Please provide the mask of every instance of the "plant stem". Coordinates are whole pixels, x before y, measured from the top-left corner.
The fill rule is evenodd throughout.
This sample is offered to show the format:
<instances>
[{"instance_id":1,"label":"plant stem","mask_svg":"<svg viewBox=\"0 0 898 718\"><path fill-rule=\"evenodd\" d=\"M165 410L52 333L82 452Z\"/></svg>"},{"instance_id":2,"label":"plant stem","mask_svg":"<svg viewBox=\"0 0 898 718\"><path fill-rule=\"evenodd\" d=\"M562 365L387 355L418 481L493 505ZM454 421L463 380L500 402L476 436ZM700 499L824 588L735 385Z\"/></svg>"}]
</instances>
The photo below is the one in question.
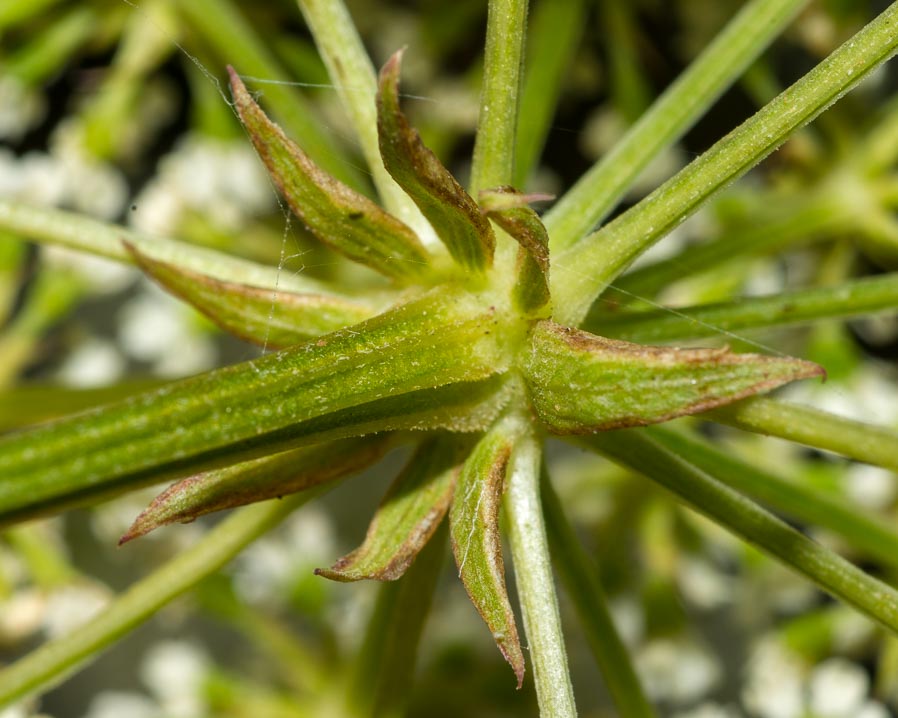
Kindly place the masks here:
<instances>
[{"instance_id":1,"label":"plant stem","mask_svg":"<svg viewBox=\"0 0 898 718\"><path fill-rule=\"evenodd\" d=\"M526 28L528 0L489 0L483 83L471 175L471 194L476 199L480 190L510 184L514 177L515 140Z\"/></svg>"},{"instance_id":2,"label":"plant stem","mask_svg":"<svg viewBox=\"0 0 898 718\"><path fill-rule=\"evenodd\" d=\"M572 526L565 515L559 498L544 472L542 483L542 496L548 536L552 550L552 556L562 581L579 617L587 640L619 714L631 718L653 718L655 713L645 695L628 652L618 633L607 605L605 594L599 582L596 569L577 537Z\"/></svg>"},{"instance_id":3,"label":"plant stem","mask_svg":"<svg viewBox=\"0 0 898 718\"><path fill-rule=\"evenodd\" d=\"M404 715L410 695L419 643L440 574L446 549L448 522L444 521L404 576L400 580L382 583L357 664L352 688L348 693L351 714L356 716L397 717Z\"/></svg>"},{"instance_id":4,"label":"plant stem","mask_svg":"<svg viewBox=\"0 0 898 718\"><path fill-rule=\"evenodd\" d=\"M799 324L824 319L844 318L881 311L898 309L898 273L855 280L832 286L807 289L767 296L741 298L735 301L681 308L619 314L590 315L584 326L590 331L608 337L649 344L725 334L756 328L778 327Z\"/></svg>"},{"instance_id":5,"label":"plant stem","mask_svg":"<svg viewBox=\"0 0 898 718\"><path fill-rule=\"evenodd\" d=\"M660 427L652 427L646 430L659 443L731 488L804 523L825 528L840 536L850 545L891 566L898 566L898 535L891 526L838 497L834 498L742 460L731 452L720 449L696 436Z\"/></svg>"},{"instance_id":6,"label":"plant stem","mask_svg":"<svg viewBox=\"0 0 898 718\"><path fill-rule=\"evenodd\" d=\"M515 576L523 617L525 632L529 645L541 718L564 718L576 716L576 710L569 672L541 504L539 482L541 458L540 445L527 424L522 429L509 465L505 501Z\"/></svg>"},{"instance_id":7,"label":"plant stem","mask_svg":"<svg viewBox=\"0 0 898 718\"><path fill-rule=\"evenodd\" d=\"M88 42L95 31L97 20L96 14L91 8L82 6L60 16L43 32L22 48L7 56L4 61L4 74L8 73L28 86L39 87L64 66L82 45Z\"/></svg>"},{"instance_id":8,"label":"plant stem","mask_svg":"<svg viewBox=\"0 0 898 718\"><path fill-rule=\"evenodd\" d=\"M557 253L573 245L602 220L629 189L641 170L654 158L679 139L756 57L760 54L791 20L807 0L754 0L743 8L649 109L611 151L595 164L544 217L551 239L552 252Z\"/></svg>"},{"instance_id":9,"label":"plant stem","mask_svg":"<svg viewBox=\"0 0 898 718\"><path fill-rule=\"evenodd\" d=\"M556 2L538 3L529 25L529 36L527 40L527 59L522 88L518 116L516 149L513 185L520 189L525 189L529 177L539 160L564 83L564 75L569 71L571 62L578 47L585 21L585 0L561 0Z\"/></svg>"},{"instance_id":10,"label":"plant stem","mask_svg":"<svg viewBox=\"0 0 898 718\"><path fill-rule=\"evenodd\" d=\"M815 583L830 594L852 606L868 617L892 631L898 633L898 592L886 584L868 575L833 552L809 539L745 497L718 482L641 431L631 430L598 434L579 440L582 444L651 479L724 528L759 548Z\"/></svg>"},{"instance_id":11,"label":"plant stem","mask_svg":"<svg viewBox=\"0 0 898 718\"><path fill-rule=\"evenodd\" d=\"M220 58L232 64L242 76L250 75L265 81L265 101L273 110L289 135L300 140L305 151L326 171L356 189L364 189L367 181L358 170L347 161L341 147L321 129L323 125L295 87L291 87L287 76L262 39L255 34L250 25L230 0L193 0L176 5L187 18L192 28L213 47Z\"/></svg>"},{"instance_id":12,"label":"plant stem","mask_svg":"<svg viewBox=\"0 0 898 718\"><path fill-rule=\"evenodd\" d=\"M898 43L898 4L893 4L805 76L633 208L557 257L553 269L553 295L557 321L574 325L582 320L596 296L640 254L692 214L714 194L740 176L782 144L793 132L809 122L894 54Z\"/></svg>"},{"instance_id":13,"label":"plant stem","mask_svg":"<svg viewBox=\"0 0 898 718\"><path fill-rule=\"evenodd\" d=\"M774 436L843 455L859 461L880 466L898 473L898 431L887 428L845 418L814 408L796 405L769 398L755 397L713 411L708 414L713 420L748 431Z\"/></svg>"},{"instance_id":14,"label":"plant stem","mask_svg":"<svg viewBox=\"0 0 898 718\"><path fill-rule=\"evenodd\" d=\"M342 102L351 119L374 182L385 208L425 237L432 235L432 230L410 197L402 190L385 169L379 150L375 96L377 91L375 71L344 2L340 0L298 0L299 5Z\"/></svg>"},{"instance_id":15,"label":"plant stem","mask_svg":"<svg viewBox=\"0 0 898 718\"><path fill-rule=\"evenodd\" d=\"M638 268L618 278L609 290L623 293L626 304L633 301L635 296L652 296L662 289L691 275L712 270L733 261L776 252L852 230L858 222L858 207L845 203L843 194L823 192L798 206L792 204L775 212L773 217L765 221L754 218L751 225L731 231L725 229L721 238L693 246L671 258Z\"/></svg>"},{"instance_id":16,"label":"plant stem","mask_svg":"<svg viewBox=\"0 0 898 718\"><path fill-rule=\"evenodd\" d=\"M297 507L320 492L312 491L282 500L261 503L242 509L221 523L190 549L180 554L149 576L136 583L93 619L64 637L45 644L17 662L0 671L0 705L49 686L76 670L88 659L149 618L167 603L225 565L248 544L276 525Z\"/></svg>"},{"instance_id":17,"label":"plant stem","mask_svg":"<svg viewBox=\"0 0 898 718\"><path fill-rule=\"evenodd\" d=\"M0 229L16 234L31 240L70 248L132 265L136 260L125 248L125 242L132 244L141 252L157 260L170 263L224 280L265 288L333 295L324 283L216 251L167 238L152 236L89 218L83 215L47 208L32 206L9 200L0 199Z\"/></svg>"}]
</instances>

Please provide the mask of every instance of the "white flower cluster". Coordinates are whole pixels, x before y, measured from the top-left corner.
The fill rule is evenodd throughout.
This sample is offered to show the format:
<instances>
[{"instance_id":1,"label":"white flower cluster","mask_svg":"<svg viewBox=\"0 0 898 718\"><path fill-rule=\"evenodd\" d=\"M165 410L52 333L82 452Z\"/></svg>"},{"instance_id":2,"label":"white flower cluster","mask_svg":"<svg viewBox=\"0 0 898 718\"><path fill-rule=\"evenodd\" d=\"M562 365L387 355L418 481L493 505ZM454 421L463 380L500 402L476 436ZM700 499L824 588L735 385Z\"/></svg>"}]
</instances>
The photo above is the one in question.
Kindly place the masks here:
<instances>
[{"instance_id":1,"label":"white flower cluster","mask_svg":"<svg viewBox=\"0 0 898 718\"><path fill-rule=\"evenodd\" d=\"M205 714L205 703L202 689L203 683L210 669L210 662L205 653L194 644L186 641L163 641L152 647L143 660L140 670L140 677L149 690L149 694L118 691L104 691L94 696L84 718L157 718L162 715L168 718L194 718Z\"/></svg>"},{"instance_id":2,"label":"white flower cluster","mask_svg":"<svg viewBox=\"0 0 898 718\"><path fill-rule=\"evenodd\" d=\"M46 102L43 94L24 84L17 78L8 74L0 75L0 139L15 142L21 140L25 133L41 121L46 114Z\"/></svg>"},{"instance_id":3,"label":"white flower cluster","mask_svg":"<svg viewBox=\"0 0 898 718\"><path fill-rule=\"evenodd\" d=\"M252 216L270 212L274 206L276 196L262 165L247 142L227 142L193 134L183 139L176 150L161 160L156 174L134 201L138 210L131 214L131 222L135 228L152 233L168 235L177 234L183 216L190 212L198 213L224 231L240 230Z\"/></svg>"},{"instance_id":4,"label":"white flower cluster","mask_svg":"<svg viewBox=\"0 0 898 718\"><path fill-rule=\"evenodd\" d=\"M808 671L798 659L790 655L777 641L766 639L757 645L750 663L743 692L743 701L752 716L759 718L803 718L809 715L819 718L887 718L891 714L882 704L870 698L870 678L862 667L843 658L830 658Z\"/></svg>"}]
</instances>

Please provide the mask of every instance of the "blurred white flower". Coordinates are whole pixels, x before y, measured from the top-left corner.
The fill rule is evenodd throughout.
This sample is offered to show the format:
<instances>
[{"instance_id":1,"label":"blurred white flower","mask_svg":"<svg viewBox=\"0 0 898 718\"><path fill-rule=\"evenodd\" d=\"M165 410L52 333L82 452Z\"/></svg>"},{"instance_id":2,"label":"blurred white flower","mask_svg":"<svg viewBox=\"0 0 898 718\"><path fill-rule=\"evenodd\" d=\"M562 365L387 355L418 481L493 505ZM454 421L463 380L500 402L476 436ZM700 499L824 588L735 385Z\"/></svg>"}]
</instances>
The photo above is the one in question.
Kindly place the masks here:
<instances>
[{"instance_id":1,"label":"blurred white flower","mask_svg":"<svg viewBox=\"0 0 898 718\"><path fill-rule=\"evenodd\" d=\"M168 718L193 718L205 714L205 703L202 692L203 683L209 671L209 660L205 652L195 645L185 641L166 641L155 645L149 652L144 660L140 670L141 678L158 700L163 709L162 713Z\"/></svg>"},{"instance_id":2,"label":"blurred white flower","mask_svg":"<svg viewBox=\"0 0 898 718\"><path fill-rule=\"evenodd\" d=\"M194 135L183 139L174 151L161 160L157 174L136 199L137 212L131 215L131 222L137 229L158 234L176 234L181 215L187 211L199 212L222 229L232 231L239 230L250 216L270 211L275 205L276 194L261 163L247 143L227 142Z\"/></svg>"},{"instance_id":3,"label":"blurred white flower","mask_svg":"<svg viewBox=\"0 0 898 718\"><path fill-rule=\"evenodd\" d=\"M34 633L43 625L47 603L46 597L43 592L33 588L24 588L14 592L0 602L0 644L18 642ZM0 718L4 716L0 713Z\"/></svg>"},{"instance_id":4,"label":"blurred white flower","mask_svg":"<svg viewBox=\"0 0 898 718\"><path fill-rule=\"evenodd\" d=\"M847 468L844 479L846 493L853 500L862 506L869 509L886 509L896 498L896 484L894 474L886 469L866 464L853 464Z\"/></svg>"},{"instance_id":5,"label":"blurred white flower","mask_svg":"<svg viewBox=\"0 0 898 718\"><path fill-rule=\"evenodd\" d=\"M721 670L719 665L707 651L697 644L689 640L672 640L664 639L651 642L637 652L635 663L647 693L652 699L680 703L686 703L699 699L708 693L721 677Z\"/></svg>"},{"instance_id":6,"label":"blurred white flower","mask_svg":"<svg viewBox=\"0 0 898 718\"><path fill-rule=\"evenodd\" d=\"M638 601L628 596L621 596L609 601L609 609L616 628L624 644L631 648L635 647L642 638L644 633L644 613Z\"/></svg>"},{"instance_id":7,"label":"blurred white flower","mask_svg":"<svg viewBox=\"0 0 898 718\"><path fill-rule=\"evenodd\" d=\"M797 382L785 387L782 393L787 400L811 405L817 408L846 418L883 425L895 425L898 421L898 386L896 382L893 368L868 360L842 382L823 385L819 382Z\"/></svg>"},{"instance_id":8,"label":"blurred white flower","mask_svg":"<svg viewBox=\"0 0 898 718\"><path fill-rule=\"evenodd\" d=\"M200 334L192 323L194 319L193 311L178 300L147 282L144 291L124 305L119 312L119 340L125 353L137 360L152 363L154 373L162 377L171 378L193 374L213 368L217 360L217 353L214 345L207 336Z\"/></svg>"},{"instance_id":9,"label":"blurred white flower","mask_svg":"<svg viewBox=\"0 0 898 718\"><path fill-rule=\"evenodd\" d=\"M42 120L46 111L46 101L41 93L27 86L14 76L7 74L0 76L0 139L16 142L22 138L26 132Z\"/></svg>"},{"instance_id":10,"label":"blurred white flower","mask_svg":"<svg viewBox=\"0 0 898 718\"><path fill-rule=\"evenodd\" d=\"M129 199L129 189L123 174L118 168L90 156L83 147L79 123L73 118L67 118L58 124L50 140L50 154L59 164L66 179L66 195L65 204L73 209L101 219L112 220L121 214Z\"/></svg>"},{"instance_id":11,"label":"blurred white flower","mask_svg":"<svg viewBox=\"0 0 898 718\"><path fill-rule=\"evenodd\" d=\"M294 574L296 563L293 551L283 542L269 536L256 541L240 554L236 562L234 578L234 589L244 601L252 604L264 602L276 597L283 593Z\"/></svg>"},{"instance_id":12,"label":"blurred white flower","mask_svg":"<svg viewBox=\"0 0 898 718\"><path fill-rule=\"evenodd\" d=\"M881 703L870 701L866 701L852 717L853 718L890 718L893 714Z\"/></svg>"},{"instance_id":13,"label":"blurred white flower","mask_svg":"<svg viewBox=\"0 0 898 718\"><path fill-rule=\"evenodd\" d=\"M713 609L729 603L732 599L734 591L734 583L732 579L718 570L708 561L695 557L685 557L677 563L677 580L679 589L683 594L693 605L706 609Z\"/></svg>"},{"instance_id":14,"label":"blurred white flower","mask_svg":"<svg viewBox=\"0 0 898 718\"><path fill-rule=\"evenodd\" d=\"M15 199L35 205L60 205L66 200L67 180L63 168L57 160L46 154L38 152L29 152L20 157L15 156L9 149L0 148L0 197L7 199Z\"/></svg>"},{"instance_id":15,"label":"blurred white flower","mask_svg":"<svg viewBox=\"0 0 898 718\"><path fill-rule=\"evenodd\" d=\"M672 718L740 718L741 714L738 709L732 706L722 706L716 703L706 702L689 710L675 713Z\"/></svg>"},{"instance_id":16,"label":"blurred white flower","mask_svg":"<svg viewBox=\"0 0 898 718\"><path fill-rule=\"evenodd\" d=\"M754 648L747 669L747 673L742 692L742 700L747 709L758 718L801 718L803 714L803 668L797 658L787 652L776 639L762 639Z\"/></svg>"},{"instance_id":17,"label":"blurred white flower","mask_svg":"<svg viewBox=\"0 0 898 718\"><path fill-rule=\"evenodd\" d=\"M300 571L309 574L317 567L325 564L338 554L332 522L326 512L315 505L304 507L293 514L287 522L278 530L253 543L237 559L234 580L235 589L244 600L254 604L277 599L288 590Z\"/></svg>"},{"instance_id":18,"label":"blurred white flower","mask_svg":"<svg viewBox=\"0 0 898 718\"><path fill-rule=\"evenodd\" d=\"M67 634L84 624L107 606L111 599L111 592L97 584L70 584L52 592L48 597L44 621L44 629L49 639L57 638Z\"/></svg>"},{"instance_id":19,"label":"blurred white flower","mask_svg":"<svg viewBox=\"0 0 898 718\"><path fill-rule=\"evenodd\" d=\"M812 713L820 718L855 718L866 698L870 688L869 677L863 668L847 660L840 658L832 658L823 662L813 670L808 682L808 707Z\"/></svg>"},{"instance_id":20,"label":"blurred white flower","mask_svg":"<svg viewBox=\"0 0 898 718\"><path fill-rule=\"evenodd\" d=\"M109 259L89 254L65 247L53 245L47 245L42 248L42 257L52 266L73 272L90 287L95 294L112 294L123 291L136 281L141 274L137 268Z\"/></svg>"},{"instance_id":21,"label":"blurred white flower","mask_svg":"<svg viewBox=\"0 0 898 718\"><path fill-rule=\"evenodd\" d=\"M91 337L77 345L68 356L58 371L58 378L64 385L77 388L85 388L106 386L115 383L124 375L126 361L112 341Z\"/></svg>"},{"instance_id":22,"label":"blurred white flower","mask_svg":"<svg viewBox=\"0 0 898 718\"><path fill-rule=\"evenodd\" d=\"M116 691L103 691L92 698L84 718L160 718L161 714L159 708L149 697L136 693Z\"/></svg>"}]
</instances>

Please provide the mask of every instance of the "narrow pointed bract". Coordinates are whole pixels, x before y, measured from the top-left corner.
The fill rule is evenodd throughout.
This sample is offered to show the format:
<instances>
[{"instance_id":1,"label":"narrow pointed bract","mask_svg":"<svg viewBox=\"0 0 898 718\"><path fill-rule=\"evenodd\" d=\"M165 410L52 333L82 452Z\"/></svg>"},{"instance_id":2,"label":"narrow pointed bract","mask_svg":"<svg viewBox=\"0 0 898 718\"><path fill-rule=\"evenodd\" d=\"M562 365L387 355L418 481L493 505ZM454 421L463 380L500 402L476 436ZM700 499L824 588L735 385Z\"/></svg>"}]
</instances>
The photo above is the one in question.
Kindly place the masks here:
<instances>
[{"instance_id":1,"label":"narrow pointed bract","mask_svg":"<svg viewBox=\"0 0 898 718\"><path fill-rule=\"evenodd\" d=\"M244 340L272 349L287 347L368 319L377 311L367 302L325 294L301 294L228 282L169 263L156 260L141 252L133 245L125 244L139 267L166 289L190 304L224 330Z\"/></svg>"},{"instance_id":2,"label":"narrow pointed bract","mask_svg":"<svg viewBox=\"0 0 898 718\"><path fill-rule=\"evenodd\" d=\"M386 169L418 206L456 262L468 270L481 271L491 265L495 246L495 237L489 223L479 210L476 203L421 139L400 109L398 87L402 51L394 54L381 70L377 97L378 115L378 132L381 152Z\"/></svg>"},{"instance_id":3,"label":"narrow pointed bract","mask_svg":"<svg viewBox=\"0 0 898 718\"><path fill-rule=\"evenodd\" d=\"M207 514L311 489L360 471L381 458L391 444L387 435L377 435L356 439L348 439L285 452L220 469L201 473L178 481L156 497L138 517L119 541L120 545L146 534L162 526L178 522L187 523Z\"/></svg>"},{"instance_id":4,"label":"narrow pointed bract","mask_svg":"<svg viewBox=\"0 0 898 718\"><path fill-rule=\"evenodd\" d=\"M466 443L444 436L422 443L406 468L394 482L373 518L364 541L360 547L338 560L330 569L316 569L315 573L334 580L343 582L371 579L386 581L396 580L402 576L437 529L448 509L452 498L457 472L457 465L464 458L460 450Z\"/></svg>"},{"instance_id":5,"label":"narrow pointed bract","mask_svg":"<svg viewBox=\"0 0 898 718\"><path fill-rule=\"evenodd\" d=\"M322 170L268 118L251 96L235 71L229 67L232 91L236 109L258 153L292 210L318 239L350 258L393 278L407 280L427 274L429 270L429 256L415 233L403 223L362 195L336 180Z\"/></svg>"},{"instance_id":6,"label":"narrow pointed bract","mask_svg":"<svg viewBox=\"0 0 898 718\"><path fill-rule=\"evenodd\" d=\"M514 614L507 595L504 566L498 522L506 471L513 447L510 440L500 430L501 424L485 435L475 448L460 472L450 512L450 527L452 547L459 573L470 598L488 626L500 650L513 669L520 687L523 681L525 666Z\"/></svg>"},{"instance_id":7,"label":"narrow pointed bract","mask_svg":"<svg viewBox=\"0 0 898 718\"><path fill-rule=\"evenodd\" d=\"M545 228L536 212L528 206L528 202L550 199L548 195L525 195L510 187L500 187L481 191L479 197L482 210L519 244L516 269L517 277L513 297L516 305L525 315L532 316L539 314L546 316L550 299L549 284L549 239Z\"/></svg>"},{"instance_id":8,"label":"narrow pointed bract","mask_svg":"<svg viewBox=\"0 0 898 718\"><path fill-rule=\"evenodd\" d=\"M814 363L794 358L732 353L727 349L680 349L648 346L608 339L543 320L532 330L530 350L525 366L525 375L533 407L543 422L556 433L584 433L651 424L717 407L776 387L794 380L824 375L823 369Z\"/></svg>"}]
</instances>

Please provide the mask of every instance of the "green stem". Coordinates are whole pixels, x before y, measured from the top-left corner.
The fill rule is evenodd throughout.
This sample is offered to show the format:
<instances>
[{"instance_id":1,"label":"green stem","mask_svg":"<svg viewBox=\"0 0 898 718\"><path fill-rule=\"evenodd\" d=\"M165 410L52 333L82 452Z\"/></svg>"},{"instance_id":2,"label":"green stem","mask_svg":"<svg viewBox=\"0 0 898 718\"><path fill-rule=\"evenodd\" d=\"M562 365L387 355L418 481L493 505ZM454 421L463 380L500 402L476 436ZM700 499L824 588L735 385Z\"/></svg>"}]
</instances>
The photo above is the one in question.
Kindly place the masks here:
<instances>
[{"instance_id":1,"label":"green stem","mask_svg":"<svg viewBox=\"0 0 898 718\"><path fill-rule=\"evenodd\" d=\"M557 257L553 270L553 293L557 321L573 325L580 322L599 293L641 253L667 234L721 189L739 177L783 143L793 132L808 123L894 54L898 45L898 4L893 4L800 80L633 208Z\"/></svg>"},{"instance_id":2,"label":"green stem","mask_svg":"<svg viewBox=\"0 0 898 718\"><path fill-rule=\"evenodd\" d=\"M513 185L523 190L533 170L538 164L565 79L578 46L585 22L585 0L562 0L555 2L538 3L530 21L527 42L527 59L518 115L516 150Z\"/></svg>"},{"instance_id":3,"label":"green stem","mask_svg":"<svg viewBox=\"0 0 898 718\"><path fill-rule=\"evenodd\" d=\"M797 206L793 205L774 211L774 216L765 221L753 217L749 226L724 231L722 238L693 246L671 258L638 268L617 279L609 291L619 291L625 304L634 301L634 297L649 297L673 283L698 273L716 269L730 262L784 250L851 230L859 219L856 205L844 201L845 195L837 192L822 192Z\"/></svg>"},{"instance_id":4,"label":"green stem","mask_svg":"<svg viewBox=\"0 0 898 718\"><path fill-rule=\"evenodd\" d=\"M555 566L580 619L582 628L619 714L631 718L652 718L656 715L645 695L627 649L620 638L609 610L604 592L599 582L596 568L577 537L563 510L560 500L548 479L545 475L542 482L542 496L547 530Z\"/></svg>"},{"instance_id":5,"label":"green stem","mask_svg":"<svg viewBox=\"0 0 898 718\"><path fill-rule=\"evenodd\" d=\"M261 503L241 510L222 522L193 547L179 555L122 594L96 617L64 637L46 644L0 672L0 706L25 695L48 687L79 668L86 661L150 617L167 603L225 565L247 545L285 518L290 512L316 494L309 491L284 500Z\"/></svg>"},{"instance_id":6,"label":"green stem","mask_svg":"<svg viewBox=\"0 0 898 718\"><path fill-rule=\"evenodd\" d=\"M232 64L240 75L252 76L266 81L264 88L265 101L272 109L288 134L302 142L303 148L323 169L356 189L365 188L366 181L360 172L347 161L341 147L322 128L323 124L297 89L289 84L289 78L264 42L256 33L231 0L192 0L177 4L178 10L184 14L192 27L215 51L222 61Z\"/></svg>"},{"instance_id":7,"label":"green stem","mask_svg":"<svg viewBox=\"0 0 898 718\"><path fill-rule=\"evenodd\" d=\"M809 579L835 597L852 606L868 617L894 632L898 632L898 592L884 583L868 575L836 554L811 540L748 499L718 482L638 429L597 434L581 440L582 444L651 479L704 515Z\"/></svg>"},{"instance_id":8,"label":"green stem","mask_svg":"<svg viewBox=\"0 0 898 718\"><path fill-rule=\"evenodd\" d=\"M768 296L741 298L735 301L669 310L664 308L652 311L620 314L591 314L584 325L588 330L603 336L650 344L739 332L749 329L795 325L822 319L846 318L881 311L898 310L898 272L843 283L839 285L801 290Z\"/></svg>"},{"instance_id":9,"label":"green stem","mask_svg":"<svg viewBox=\"0 0 898 718\"><path fill-rule=\"evenodd\" d=\"M22 23L47 11L54 5L60 4L62 0L6 0L0 6L0 32L19 23Z\"/></svg>"},{"instance_id":10,"label":"green stem","mask_svg":"<svg viewBox=\"0 0 898 718\"><path fill-rule=\"evenodd\" d=\"M526 427L521 432L509 465L505 501L515 576L523 617L524 626L529 645L541 718L560 718L577 716L569 672L540 498L539 480L541 459L540 444Z\"/></svg>"},{"instance_id":11,"label":"green stem","mask_svg":"<svg viewBox=\"0 0 898 718\"><path fill-rule=\"evenodd\" d=\"M754 397L708 413L713 420L748 431L774 436L843 455L859 461L880 466L898 473L898 431L837 416L814 408L790 404L770 398Z\"/></svg>"},{"instance_id":12,"label":"green stem","mask_svg":"<svg viewBox=\"0 0 898 718\"><path fill-rule=\"evenodd\" d=\"M444 522L418 556L405 575L399 580L382 584L355 669L352 689L348 693L351 715L383 718L403 716L410 697L417 653L422 633L440 574L446 549L448 522Z\"/></svg>"},{"instance_id":13,"label":"green stem","mask_svg":"<svg viewBox=\"0 0 898 718\"><path fill-rule=\"evenodd\" d=\"M152 236L89 218L83 215L52 209L27 205L15 201L0 199L0 228L31 240L70 248L132 265L136 261L123 244L127 242L152 258L224 280L260 287L288 291L333 294L323 283L209 249L170 239Z\"/></svg>"},{"instance_id":14,"label":"green stem","mask_svg":"<svg viewBox=\"0 0 898 718\"><path fill-rule=\"evenodd\" d=\"M653 93L640 58L641 51L634 6L628 3L622 3L617 0L599 0L599 22L602 29L606 46L606 57L610 103L627 127L638 121L652 101Z\"/></svg>"},{"instance_id":15,"label":"green stem","mask_svg":"<svg viewBox=\"0 0 898 718\"><path fill-rule=\"evenodd\" d=\"M788 24L807 0L755 0L746 5L682 74L655 102L618 144L583 176L574 186L544 217L552 242L552 251L557 254L576 243L605 217L630 188L640 172L654 158L679 139L701 115Z\"/></svg>"},{"instance_id":16,"label":"green stem","mask_svg":"<svg viewBox=\"0 0 898 718\"><path fill-rule=\"evenodd\" d=\"M528 0L489 0L484 72L478 125L473 156L471 176L471 194L476 198L480 190L509 184L513 181L517 117L527 19Z\"/></svg>"},{"instance_id":17,"label":"green stem","mask_svg":"<svg viewBox=\"0 0 898 718\"><path fill-rule=\"evenodd\" d=\"M898 537L893 528L840 498L833 498L740 459L731 452L717 448L711 443L694 436L664 428L652 427L646 431L660 444L729 487L806 524L825 528L842 537L851 546L891 566L898 566Z\"/></svg>"},{"instance_id":18,"label":"green stem","mask_svg":"<svg viewBox=\"0 0 898 718\"><path fill-rule=\"evenodd\" d=\"M344 2L340 0L298 0L299 6L313 35L317 47L328 69L328 73L353 124L374 183L386 209L425 236L433 233L415 204L386 171L379 149L375 96L377 91L375 71Z\"/></svg>"},{"instance_id":19,"label":"green stem","mask_svg":"<svg viewBox=\"0 0 898 718\"><path fill-rule=\"evenodd\" d=\"M14 76L28 86L40 87L74 55L77 49L87 42L95 31L97 20L94 10L87 7L77 7L52 23L47 30L41 33L31 42L4 60L4 72Z\"/></svg>"}]
</instances>

